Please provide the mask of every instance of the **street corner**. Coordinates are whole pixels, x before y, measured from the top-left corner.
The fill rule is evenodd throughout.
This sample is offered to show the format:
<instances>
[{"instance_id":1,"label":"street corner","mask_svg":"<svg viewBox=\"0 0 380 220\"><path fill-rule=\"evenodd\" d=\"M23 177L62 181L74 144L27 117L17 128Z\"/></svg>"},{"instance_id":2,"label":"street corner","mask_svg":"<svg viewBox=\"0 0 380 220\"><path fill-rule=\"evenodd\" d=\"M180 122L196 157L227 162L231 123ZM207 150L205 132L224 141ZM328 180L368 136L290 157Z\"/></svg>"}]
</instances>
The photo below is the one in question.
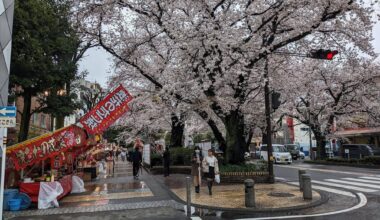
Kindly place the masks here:
<instances>
[{"instance_id":1,"label":"street corner","mask_svg":"<svg viewBox=\"0 0 380 220\"><path fill-rule=\"evenodd\" d=\"M312 190L312 200L306 200L303 198L303 194L298 187L284 183L276 183L274 184L255 184L254 189L255 207L247 208L245 204L245 188L244 184L239 184L217 185L213 186L213 193L210 197L206 184L201 185L200 193L191 192L191 202L194 207L202 209L235 212L255 213L266 212L287 212L319 206L328 201L328 198L325 193ZM181 187L179 179L173 179L173 184L169 184L166 180L167 185L176 198L183 203L187 200L186 193L186 189L183 183Z\"/></svg>"}]
</instances>

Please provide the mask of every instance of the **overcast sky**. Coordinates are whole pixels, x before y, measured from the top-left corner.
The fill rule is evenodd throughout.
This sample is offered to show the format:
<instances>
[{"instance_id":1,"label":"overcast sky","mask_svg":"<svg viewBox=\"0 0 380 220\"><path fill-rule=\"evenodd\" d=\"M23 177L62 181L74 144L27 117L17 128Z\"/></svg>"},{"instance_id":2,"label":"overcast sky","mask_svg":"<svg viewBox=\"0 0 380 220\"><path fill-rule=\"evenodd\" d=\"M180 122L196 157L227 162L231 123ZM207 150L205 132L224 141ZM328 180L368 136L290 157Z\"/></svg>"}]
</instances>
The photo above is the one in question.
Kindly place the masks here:
<instances>
[{"instance_id":1,"label":"overcast sky","mask_svg":"<svg viewBox=\"0 0 380 220\"><path fill-rule=\"evenodd\" d=\"M105 88L108 77L113 74L112 63L110 59L112 57L101 48L93 48L86 52L85 56L80 63L79 68L80 71L87 70L89 73L87 77L88 80L93 82L95 81L99 83ZM377 22L374 28L373 32L373 36L375 39L373 43L376 53L380 54L380 22Z\"/></svg>"}]
</instances>

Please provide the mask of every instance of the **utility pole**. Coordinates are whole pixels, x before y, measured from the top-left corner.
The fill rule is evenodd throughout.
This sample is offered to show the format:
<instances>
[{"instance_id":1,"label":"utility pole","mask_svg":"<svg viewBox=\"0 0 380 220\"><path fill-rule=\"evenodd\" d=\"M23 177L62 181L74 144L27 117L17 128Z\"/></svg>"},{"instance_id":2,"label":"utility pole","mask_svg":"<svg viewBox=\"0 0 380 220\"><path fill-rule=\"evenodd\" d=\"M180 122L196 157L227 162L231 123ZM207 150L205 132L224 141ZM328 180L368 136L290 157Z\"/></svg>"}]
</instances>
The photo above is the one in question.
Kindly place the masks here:
<instances>
[{"instance_id":1,"label":"utility pole","mask_svg":"<svg viewBox=\"0 0 380 220\"><path fill-rule=\"evenodd\" d=\"M264 74L264 78L265 84L264 83L265 103L265 112L267 128L266 130L267 136L268 159L268 163L269 181L270 183L274 183L275 177L274 179L273 159L272 139L271 118L270 94L269 84L268 69L268 59L266 59L265 64Z\"/></svg>"},{"instance_id":2,"label":"utility pole","mask_svg":"<svg viewBox=\"0 0 380 220\"><path fill-rule=\"evenodd\" d=\"M310 109L308 109L308 113L309 129L309 147L310 157L313 161L314 157L314 151L312 149L312 136L311 121L311 116Z\"/></svg>"}]
</instances>

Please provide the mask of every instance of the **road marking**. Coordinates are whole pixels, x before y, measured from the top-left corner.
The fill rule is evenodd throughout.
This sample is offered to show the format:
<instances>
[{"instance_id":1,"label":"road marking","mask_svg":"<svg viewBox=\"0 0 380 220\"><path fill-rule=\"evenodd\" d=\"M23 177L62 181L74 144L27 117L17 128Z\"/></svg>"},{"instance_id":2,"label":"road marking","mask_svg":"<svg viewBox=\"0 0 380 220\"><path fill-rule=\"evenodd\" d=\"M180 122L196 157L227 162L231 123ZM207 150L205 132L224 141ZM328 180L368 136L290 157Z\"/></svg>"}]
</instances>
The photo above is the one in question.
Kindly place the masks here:
<instances>
[{"instance_id":1,"label":"road marking","mask_svg":"<svg viewBox=\"0 0 380 220\"><path fill-rule=\"evenodd\" d=\"M360 177L360 178L374 180L379 180L380 182L380 176L379 178L373 177Z\"/></svg>"},{"instance_id":2,"label":"road marking","mask_svg":"<svg viewBox=\"0 0 380 220\"><path fill-rule=\"evenodd\" d=\"M380 181L376 181L364 179L354 178L342 178L342 179L354 181L368 183L380 184Z\"/></svg>"},{"instance_id":3,"label":"road marking","mask_svg":"<svg viewBox=\"0 0 380 220\"><path fill-rule=\"evenodd\" d=\"M363 183L348 181L333 179L325 179L325 181L333 182L338 183L346 184L363 187L367 187L371 188L380 189L380 185L376 185Z\"/></svg>"},{"instance_id":4,"label":"road marking","mask_svg":"<svg viewBox=\"0 0 380 220\"><path fill-rule=\"evenodd\" d=\"M376 192L379 190L367 189L361 188L359 187L343 185L331 183L320 181L312 180L312 183L314 183L318 184L331 186L335 187L348 189L357 191L370 193L372 192Z\"/></svg>"},{"instance_id":5,"label":"road marking","mask_svg":"<svg viewBox=\"0 0 380 220\"><path fill-rule=\"evenodd\" d=\"M312 189L316 189L328 192L337 194L351 197L356 197L353 193L346 191L339 190L331 188L320 186L314 185L313 183L312 188ZM299 183L297 182L287 182L290 184L299 186Z\"/></svg>"},{"instance_id":6,"label":"road marking","mask_svg":"<svg viewBox=\"0 0 380 220\"><path fill-rule=\"evenodd\" d=\"M199 217L191 217L192 220L203 220Z\"/></svg>"},{"instance_id":7,"label":"road marking","mask_svg":"<svg viewBox=\"0 0 380 220\"><path fill-rule=\"evenodd\" d=\"M290 166L284 165L276 165L274 166L280 167L294 169L303 169L307 170L323 172L330 173L336 173L343 174L356 175L360 176L364 175L371 176L378 177L377 180L380 180L380 176L379 178L378 175L373 174L369 173L365 173L361 172L360 173L356 172L350 172L335 170L329 170L323 169L313 168L306 166L300 166L294 165Z\"/></svg>"},{"instance_id":8,"label":"road marking","mask_svg":"<svg viewBox=\"0 0 380 220\"><path fill-rule=\"evenodd\" d=\"M276 180L287 181L287 179L279 177L275 177Z\"/></svg>"},{"instance_id":9,"label":"road marking","mask_svg":"<svg viewBox=\"0 0 380 220\"><path fill-rule=\"evenodd\" d=\"M283 216L268 217L256 218L247 218L243 220L262 220L281 219L290 219L299 218L316 217L333 215L340 214L352 211L363 207L367 204L367 200L366 196L362 193L357 193L357 194L359 198L359 203L356 205L350 208L342 210L331 212L317 214L303 215Z\"/></svg>"}]
</instances>

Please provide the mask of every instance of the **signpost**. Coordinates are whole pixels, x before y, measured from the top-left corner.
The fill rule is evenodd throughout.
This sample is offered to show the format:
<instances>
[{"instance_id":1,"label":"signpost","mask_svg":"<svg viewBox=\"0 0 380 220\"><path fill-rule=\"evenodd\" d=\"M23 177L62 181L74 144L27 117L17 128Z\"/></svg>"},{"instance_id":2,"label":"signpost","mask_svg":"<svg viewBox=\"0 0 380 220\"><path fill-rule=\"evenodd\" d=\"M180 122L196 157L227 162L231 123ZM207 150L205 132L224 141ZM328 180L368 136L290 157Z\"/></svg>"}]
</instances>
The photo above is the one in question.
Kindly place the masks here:
<instances>
[{"instance_id":1,"label":"signpost","mask_svg":"<svg viewBox=\"0 0 380 220\"><path fill-rule=\"evenodd\" d=\"M4 107L0 107L0 143L2 156L1 157L1 171L0 192L0 219L2 219L2 216L4 193L5 169L6 154L7 132L7 128L10 127L15 127L16 125L16 115L17 111L15 106L2 106Z\"/></svg>"},{"instance_id":2,"label":"signpost","mask_svg":"<svg viewBox=\"0 0 380 220\"><path fill-rule=\"evenodd\" d=\"M349 149L345 149L345 154L346 154L348 159L350 159Z\"/></svg>"}]
</instances>

